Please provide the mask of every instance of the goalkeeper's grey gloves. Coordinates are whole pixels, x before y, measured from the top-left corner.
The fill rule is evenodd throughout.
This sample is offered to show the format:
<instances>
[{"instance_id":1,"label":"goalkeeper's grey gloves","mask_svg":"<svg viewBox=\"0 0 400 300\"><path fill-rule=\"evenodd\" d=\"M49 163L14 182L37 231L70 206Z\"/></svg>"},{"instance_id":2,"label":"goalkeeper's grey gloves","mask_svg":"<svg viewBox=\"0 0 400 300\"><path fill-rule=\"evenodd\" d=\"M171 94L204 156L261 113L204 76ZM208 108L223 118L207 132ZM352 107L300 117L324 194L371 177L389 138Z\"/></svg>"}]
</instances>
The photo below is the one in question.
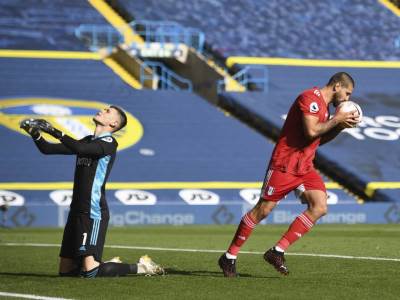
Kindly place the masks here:
<instances>
[{"instance_id":1,"label":"goalkeeper's grey gloves","mask_svg":"<svg viewBox=\"0 0 400 300\"><path fill-rule=\"evenodd\" d=\"M57 139L61 139L64 134L59 130L53 127L50 123L43 119L24 119L20 124L20 128L22 128L36 140L40 138L40 135L39 130L40 130L47 133L51 135Z\"/></svg>"},{"instance_id":2,"label":"goalkeeper's grey gloves","mask_svg":"<svg viewBox=\"0 0 400 300\"><path fill-rule=\"evenodd\" d=\"M36 120L31 118L32 119L25 119L20 122L20 128L26 131L34 140L38 140L40 137L40 133L38 128L36 125Z\"/></svg>"},{"instance_id":3,"label":"goalkeeper's grey gloves","mask_svg":"<svg viewBox=\"0 0 400 300\"><path fill-rule=\"evenodd\" d=\"M39 119L35 121L37 121L38 127L40 130L49 134L55 138L57 139L61 139L62 138L64 134L59 130L53 127L50 123L43 119Z\"/></svg>"}]
</instances>

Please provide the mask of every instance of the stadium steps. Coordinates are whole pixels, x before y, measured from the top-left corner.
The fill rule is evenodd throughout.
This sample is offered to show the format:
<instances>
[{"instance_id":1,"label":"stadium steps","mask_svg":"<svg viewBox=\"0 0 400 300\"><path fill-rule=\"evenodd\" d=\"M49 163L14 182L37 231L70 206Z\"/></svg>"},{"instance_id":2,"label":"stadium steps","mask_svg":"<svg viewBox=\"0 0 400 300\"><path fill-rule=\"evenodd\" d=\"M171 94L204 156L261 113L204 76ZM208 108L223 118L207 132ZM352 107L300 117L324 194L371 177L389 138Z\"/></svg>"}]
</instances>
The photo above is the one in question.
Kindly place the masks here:
<instances>
[{"instance_id":1,"label":"stadium steps","mask_svg":"<svg viewBox=\"0 0 400 300\"><path fill-rule=\"evenodd\" d=\"M225 80L226 84L226 89L232 92L243 92L247 89L231 77L230 74L216 64L214 60L208 58L191 48L189 48L187 60L184 64L175 59L158 59L175 72L181 76L192 81L194 92L195 92L202 97L215 104L218 104L218 95L217 84L219 80Z\"/></svg>"},{"instance_id":2,"label":"stadium steps","mask_svg":"<svg viewBox=\"0 0 400 300\"><path fill-rule=\"evenodd\" d=\"M144 43L143 39L137 34L136 34L119 13L115 10L114 6L110 5L107 1L101 0L87 0L112 26L123 35L125 43L129 44L133 42L138 43Z\"/></svg>"},{"instance_id":3,"label":"stadium steps","mask_svg":"<svg viewBox=\"0 0 400 300\"><path fill-rule=\"evenodd\" d=\"M188 60L183 64L175 59L154 59L162 62L169 67L180 76L188 79L192 82L196 93L215 104L218 102L218 97L217 84L218 80L224 79L226 84L226 90L233 92L242 92L246 90L246 87L242 85L237 81L224 69L218 65L212 57L207 57L197 52L194 48L189 48ZM101 0L89 0L89 3L93 5L106 19L110 24L124 36L124 45L119 46L119 52L132 42L141 44L144 42L143 38L135 32L128 24L133 19L125 20L117 11L124 11L124 7L119 2L115 1L112 5L105 1ZM131 70L130 74L134 75L137 80L140 81L137 73L138 65L133 67L126 64L122 63L126 70ZM154 83L150 83L149 86L154 86ZM132 16L128 14L125 18ZM141 62L138 58L136 61Z\"/></svg>"},{"instance_id":4,"label":"stadium steps","mask_svg":"<svg viewBox=\"0 0 400 300\"><path fill-rule=\"evenodd\" d=\"M146 88L151 89L157 89L158 84L158 80L157 76L153 76L153 70L147 67L143 67L143 61L136 57L133 57L129 54L118 46L113 49L113 51L104 61L107 65L111 66L115 65L117 71L116 72L123 80L136 89ZM147 79L143 81L143 85L139 80L142 67L143 71L146 76L152 79Z\"/></svg>"}]
</instances>

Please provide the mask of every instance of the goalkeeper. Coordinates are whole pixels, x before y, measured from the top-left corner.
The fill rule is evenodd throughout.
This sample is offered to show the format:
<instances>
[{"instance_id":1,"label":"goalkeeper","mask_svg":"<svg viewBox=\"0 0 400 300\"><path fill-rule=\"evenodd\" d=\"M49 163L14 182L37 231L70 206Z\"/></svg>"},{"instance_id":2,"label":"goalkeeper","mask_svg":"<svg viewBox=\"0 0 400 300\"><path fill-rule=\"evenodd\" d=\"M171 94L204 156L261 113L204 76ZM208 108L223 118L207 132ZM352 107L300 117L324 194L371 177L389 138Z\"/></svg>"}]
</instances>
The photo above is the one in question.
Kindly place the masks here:
<instances>
[{"instance_id":1,"label":"goalkeeper","mask_svg":"<svg viewBox=\"0 0 400 300\"><path fill-rule=\"evenodd\" d=\"M80 140L75 140L54 127L47 121L40 119L28 119L21 122L20 127L30 134L39 150L44 154L54 154L77 155L74 179L73 195L67 222L64 231L60 253L59 276L103 277L112 276L123 276L129 274L163 274L164 270L147 256L141 257L137 264L128 264L117 262L101 262L109 218L109 211L105 196L105 185L114 161L118 144L112 134L125 126L127 122L126 115L122 109L116 106L110 106L97 113L93 119L96 127L93 135L87 136ZM41 136L41 132L45 132L62 142L55 144L48 142Z\"/></svg>"}]
</instances>

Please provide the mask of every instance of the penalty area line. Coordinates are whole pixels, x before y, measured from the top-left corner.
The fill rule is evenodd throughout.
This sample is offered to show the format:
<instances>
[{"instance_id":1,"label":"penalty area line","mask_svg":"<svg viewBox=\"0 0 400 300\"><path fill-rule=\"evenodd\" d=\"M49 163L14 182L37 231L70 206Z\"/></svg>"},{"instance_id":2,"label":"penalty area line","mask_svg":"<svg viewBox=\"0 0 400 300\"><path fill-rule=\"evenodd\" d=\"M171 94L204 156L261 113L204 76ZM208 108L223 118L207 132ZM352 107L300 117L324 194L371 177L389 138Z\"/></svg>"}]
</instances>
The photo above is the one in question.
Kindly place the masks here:
<instances>
[{"instance_id":1,"label":"penalty area line","mask_svg":"<svg viewBox=\"0 0 400 300\"><path fill-rule=\"evenodd\" d=\"M29 299L33 299L50 300L73 300L71 299L64 298L52 297L43 296L28 294L14 293L4 292L0 292L0 296L9 297L13 297Z\"/></svg>"},{"instance_id":2,"label":"penalty area line","mask_svg":"<svg viewBox=\"0 0 400 300\"><path fill-rule=\"evenodd\" d=\"M118 245L105 245L105 248L118 249L141 250L161 251L182 252L212 253L222 253L226 251L224 250L197 249L174 248L162 247L131 246ZM342 255L328 254L306 253L292 253L290 252L285 255L292 256L297 256L320 257L328 258L347 259L363 260L386 261L391 261L400 262L400 258L371 257L367 256L358 256ZM59 244L33 243L0 243L0 246L15 246L38 247L60 247ZM241 251L240 253L244 254L257 255L264 254L264 252L254 251Z\"/></svg>"}]
</instances>

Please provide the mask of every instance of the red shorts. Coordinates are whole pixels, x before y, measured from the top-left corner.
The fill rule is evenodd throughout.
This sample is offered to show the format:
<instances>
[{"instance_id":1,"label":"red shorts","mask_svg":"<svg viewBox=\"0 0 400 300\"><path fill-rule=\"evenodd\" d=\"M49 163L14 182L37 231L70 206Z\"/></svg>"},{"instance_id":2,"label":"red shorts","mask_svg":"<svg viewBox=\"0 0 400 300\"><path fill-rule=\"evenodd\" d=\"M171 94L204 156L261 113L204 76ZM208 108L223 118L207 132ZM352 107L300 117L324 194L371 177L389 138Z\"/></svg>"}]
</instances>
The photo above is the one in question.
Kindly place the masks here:
<instances>
[{"instance_id":1,"label":"red shorts","mask_svg":"<svg viewBox=\"0 0 400 300\"><path fill-rule=\"evenodd\" d=\"M320 190L326 193L326 188L324 183L321 177L316 170L313 170L308 173L304 175L298 176L289 173L285 173L278 170L273 170L269 169L267 173L263 186L261 193L261 196L264 200L277 202L283 198L292 191L297 189L301 191L310 190Z\"/></svg>"}]
</instances>

